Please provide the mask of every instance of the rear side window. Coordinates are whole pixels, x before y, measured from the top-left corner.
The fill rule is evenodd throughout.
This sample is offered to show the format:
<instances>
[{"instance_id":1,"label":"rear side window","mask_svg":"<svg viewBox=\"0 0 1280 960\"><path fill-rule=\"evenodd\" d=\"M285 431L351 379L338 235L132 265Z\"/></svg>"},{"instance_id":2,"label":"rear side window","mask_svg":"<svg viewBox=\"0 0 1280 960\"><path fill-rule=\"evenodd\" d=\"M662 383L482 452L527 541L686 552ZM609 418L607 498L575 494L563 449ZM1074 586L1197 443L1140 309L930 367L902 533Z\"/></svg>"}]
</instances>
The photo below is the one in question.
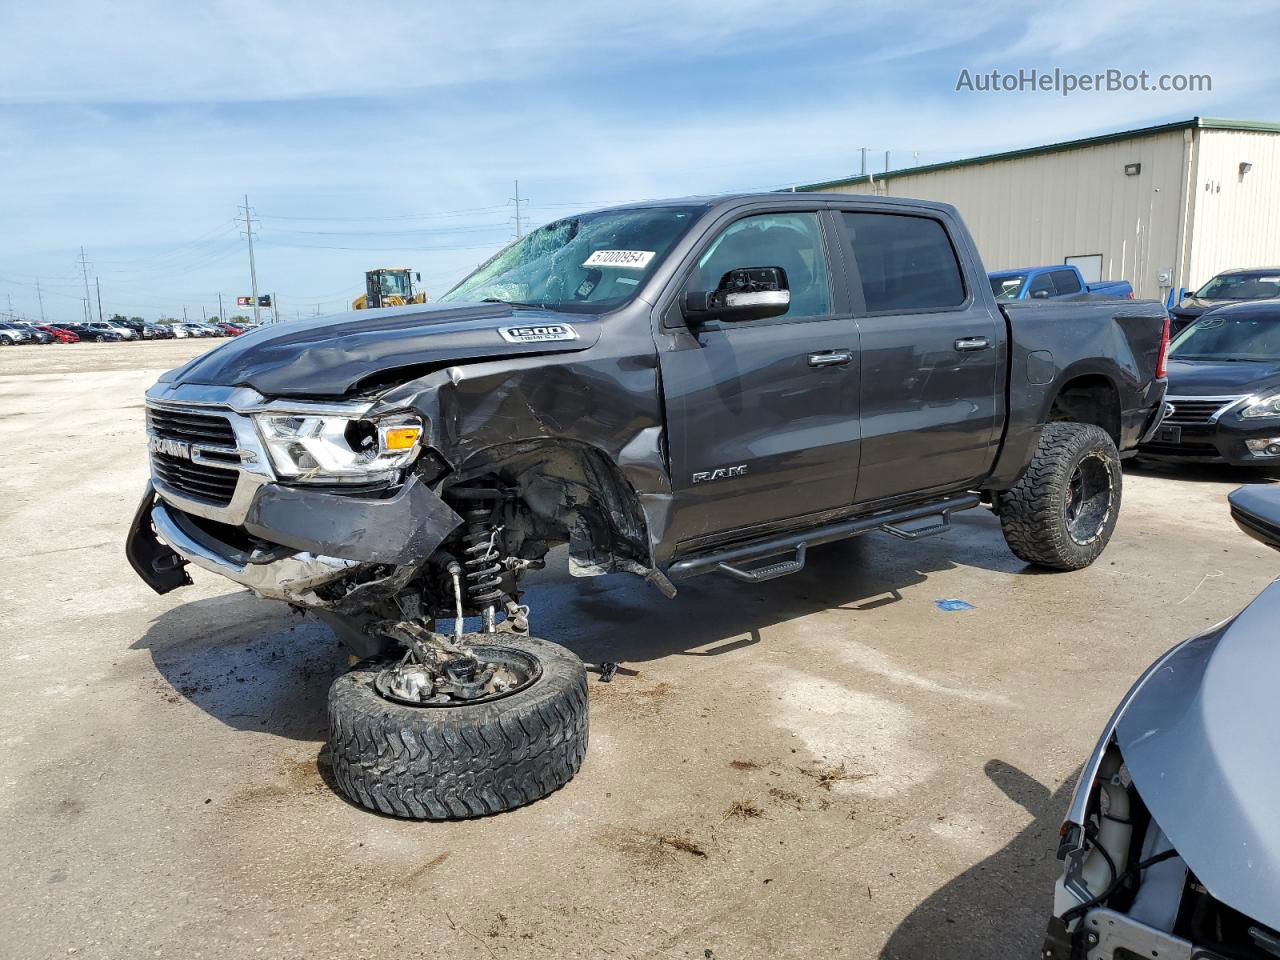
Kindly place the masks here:
<instances>
[{"instance_id":1,"label":"rear side window","mask_svg":"<svg viewBox=\"0 0 1280 960\"><path fill-rule=\"evenodd\" d=\"M843 216L868 312L907 312L949 308L961 305L966 299L964 284L956 254L943 225L933 218L907 215L845 212Z\"/></svg>"},{"instance_id":2,"label":"rear side window","mask_svg":"<svg viewBox=\"0 0 1280 960\"><path fill-rule=\"evenodd\" d=\"M1056 296L1058 292L1051 273L1042 273L1035 278L1028 291L1029 296L1033 297L1041 293L1046 294L1050 297Z\"/></svg>"},{"instance_id":3,"label":"rear side window","mask_svg":"<svg viewBox=\"0 0 1280 960\"><path fill-rule=\"evenodd\" d=\"M1081 292L1081 285L1075 272L1070 270L1053 271L1054 283L1058 294L1063 295L1075 294Z\"/></svg>"}]
</instances>

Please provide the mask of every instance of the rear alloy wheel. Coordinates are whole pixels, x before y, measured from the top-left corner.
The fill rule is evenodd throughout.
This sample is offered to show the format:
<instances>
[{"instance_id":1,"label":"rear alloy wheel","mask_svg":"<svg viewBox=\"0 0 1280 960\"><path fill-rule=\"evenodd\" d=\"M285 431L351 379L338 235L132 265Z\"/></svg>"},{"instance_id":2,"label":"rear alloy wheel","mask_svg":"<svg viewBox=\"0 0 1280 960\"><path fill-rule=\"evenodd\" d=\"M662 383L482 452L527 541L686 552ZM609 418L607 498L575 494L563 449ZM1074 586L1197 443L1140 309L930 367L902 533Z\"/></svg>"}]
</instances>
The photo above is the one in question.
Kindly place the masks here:
<instances>
[{"instance_id":1,"label":"rear alloy wheel","mask_svg":"<svg viewBox=\"0 0 1280 960\"><path fill-rule=\"evenodd\" d=\"M334 778L343 794L360 806L394 816L426 820L453 820L494 814L526 805L555 791L573 778L585 758L588 736L586 671L580 659L563 647L532 637L498 634L478 638L467 661L444 667L445 684L458 696L438 695L422 703L412 673L395 670L400 658L367 660L334 681L329 694L330 744Z\"/></svg>"},{"instance_id":2,"label":"rear alloy wheel","mask_svg":"<svg viewBox=\"0 0 1280 960\"><path fill-rule=\"evenodd\" d=\"M1054 421L1044 427L1032 461L1017 485L999 496L999 511L1003 533L1012 552L1027 563L1060 570L1076 570L1089 566L1103 552L1115 528L1121 502L1122 476L1118 452L1111 437L1096 425Z\"/></svg>"}]
</instances>

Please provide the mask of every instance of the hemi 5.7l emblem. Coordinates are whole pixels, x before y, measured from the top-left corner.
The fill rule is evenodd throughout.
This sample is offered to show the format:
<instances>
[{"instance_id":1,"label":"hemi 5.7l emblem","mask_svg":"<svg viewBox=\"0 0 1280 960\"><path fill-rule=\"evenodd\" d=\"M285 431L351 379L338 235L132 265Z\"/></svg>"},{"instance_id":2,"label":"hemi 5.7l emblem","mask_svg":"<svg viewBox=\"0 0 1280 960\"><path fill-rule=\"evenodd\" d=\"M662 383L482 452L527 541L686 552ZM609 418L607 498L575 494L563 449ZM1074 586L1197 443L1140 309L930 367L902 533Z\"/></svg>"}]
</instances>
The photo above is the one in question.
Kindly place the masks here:
<instances>
[{"instance_id":1,"label":"hemi 5.7l emblem","mask_svg":"<svg viewBox=\"0 0 1280 960\"><path fill-rule=\"evenodd\" d=\"M503 339L511 343L532 343L576 340L579 336L572 326L565 324L541 324L524 326L508 326L499 328L499 332Z\"/></svg>"},{"instance_id":2,"label":"hemi 5.7l emblem","mask_svg":"<svg viewBox=\"0 0 1280 960\"><path fill-rule=\"evenodd\" d=\"M708 471L701 471L693 473L692 480L694 484L743 476L747 473L747 464L718 468Z\"/></svg>"},{"instance_id":3,"label":"hemi 5.7l emblem","mask_svg":"<svg viewBox=\"0 0 1280 960\"><path fill-rule=\"evenodd\" d=\"M189 460L191 459L190 443L183 441L151 435L148 440L148 448L151 452Z\"/></svg>"}]
</instances>

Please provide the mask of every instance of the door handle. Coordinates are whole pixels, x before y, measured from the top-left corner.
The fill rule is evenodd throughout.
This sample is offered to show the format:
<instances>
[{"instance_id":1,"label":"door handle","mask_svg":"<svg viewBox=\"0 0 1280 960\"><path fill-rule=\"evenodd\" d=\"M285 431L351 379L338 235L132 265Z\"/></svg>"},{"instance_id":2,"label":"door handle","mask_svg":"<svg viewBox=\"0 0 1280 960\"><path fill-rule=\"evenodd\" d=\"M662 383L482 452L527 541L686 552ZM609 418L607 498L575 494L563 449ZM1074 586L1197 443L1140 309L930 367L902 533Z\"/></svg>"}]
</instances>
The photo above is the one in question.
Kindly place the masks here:
<instances>
[{"instance_id":1,"label":"door handle","mask_svg":"<svg viewBox=\"0 0 1280 960\"><path fill-rule=\"evenodd\" d=\"M979 337L965 337L954 340L954 349L959 352L972 352L984 350L990 347L990 340L986 337L977 336Z\"/></svg>"},{"instance_id":2,"label":"door handle","mask_svg":"<svg viewBox=\"0 0 1280 960\"><path fill-rule=\"evenodd\" d=\"M815 367L839 366L850 363L854 357L850 350L835 350L811 354L808 357L808 366Z\"/></svg>"}]
</instances>

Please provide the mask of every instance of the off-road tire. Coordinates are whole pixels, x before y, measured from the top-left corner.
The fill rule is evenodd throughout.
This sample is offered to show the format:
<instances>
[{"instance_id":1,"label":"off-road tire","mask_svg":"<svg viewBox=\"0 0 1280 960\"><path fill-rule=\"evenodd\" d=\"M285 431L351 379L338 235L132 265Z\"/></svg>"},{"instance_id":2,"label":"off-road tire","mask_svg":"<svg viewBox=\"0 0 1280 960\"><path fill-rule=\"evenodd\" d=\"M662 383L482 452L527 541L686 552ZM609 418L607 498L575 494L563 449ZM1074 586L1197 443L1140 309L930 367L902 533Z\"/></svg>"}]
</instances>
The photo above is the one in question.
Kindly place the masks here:
<instances>
[{"instance_id":1,"label":"off-road tire","mask_svg":"<svg viewBox=\"0 0 1280 960\"><path fill-rule=\"evenodd\" d=\"M1044 426L1030 465L1016 485L999 496L999 512L1004 537L1012 552L1027 563L1058 570L1079 570L1092 564L1104 550L1114 530L1121 502L1123 476L1115 443L1103 429L1095 425L1066 422L1052 422ZM1081 464L1090 459L1102 462L1110 479L1110 504L1096 534L1081 543L1070 534L1067 521L1068 495L1071 478Z\"/></svg>"},{"instance_id":2,"label":"off-road tire","mask_svg":"<svg viewBox=\"0 0 1280 960\"><path fill-rule=\"evenodd\" d=\"M587 675L580 659L565 648L537 638L501 635L493 643L525 651L538 659L542 673L532 685L500 699L469 705L418 708L383 699L373 682L387 660L367 660L333 682L328 696L329 741L334 779L344 795L365 808L400 817L424 820L455 820L494 814L526 805L559 789L575 775L584 760L588 739Z\"/></svg>"}]
</instances>

